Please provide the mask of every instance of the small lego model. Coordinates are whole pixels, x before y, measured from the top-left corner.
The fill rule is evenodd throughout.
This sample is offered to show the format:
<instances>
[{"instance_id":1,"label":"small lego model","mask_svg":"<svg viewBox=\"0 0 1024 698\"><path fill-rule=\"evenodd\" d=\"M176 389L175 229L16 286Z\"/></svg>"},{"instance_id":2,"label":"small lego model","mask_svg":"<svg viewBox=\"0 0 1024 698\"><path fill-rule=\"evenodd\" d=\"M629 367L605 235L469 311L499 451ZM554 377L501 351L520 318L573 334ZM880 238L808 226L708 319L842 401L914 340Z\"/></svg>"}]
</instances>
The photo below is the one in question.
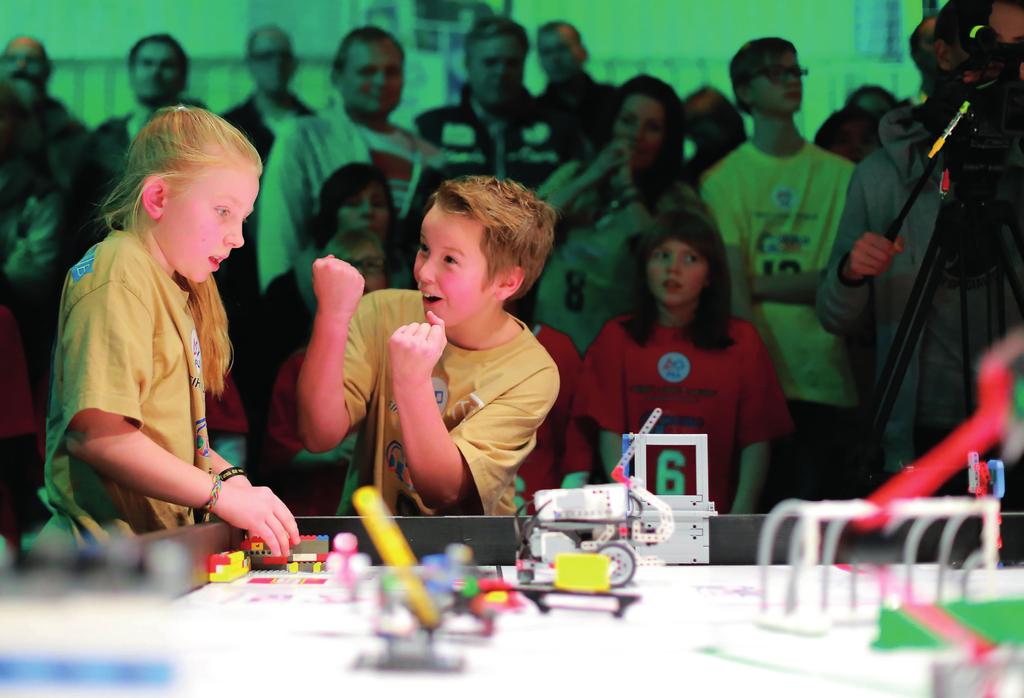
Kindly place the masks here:
<instances>
[{"instance_id":1,"label":"small lego model","mask_svg":"<svg viewBox=\"0 0 1024 698\"><path fill-rule=\"evenodd\" d=\"M355 600L357 593L358 583L361 575L369 566L370 562L369 557L364 553L358 553L358 542L356 536L351 533L343 532L335 535L333 542L333 550L327 557L327 571L332 573L337 584L349 591L350 600Z\"/></svg>"},{"instance_id":2,"label":"small lego model","mask_svg":"<svg viewBox=\"0 0 1024 698\"><path fill-rule=\"evenodd\" d=\"M441 624L441 614L423 582L414 570L416 559L397 525L391 517L378 491L371 486L364 486L354 493L353 502L381 558L391 569L380 580L381 615L378 625L378 632L386 641L386 649L382 654L372 655L364 654L357 657L356 668L374 668L382 670L451 672L463 669L463 659L444 655L437 652L434 645L434 633ZM404 628L390 624L402 608L408 608L415 622L412 626Z\"/></svg>"},{"instance_id":3,"label":"small lego model","mask_svg":"<svg viewBox=\"0 0 1024 698\"><path fill-rule=\"evenodd\" d=\"M264 540L256 535L243 540L238 551L227 551L208 556L208 582L232 582L244 576L252 570L278 570L292 572L322 572L328 556L328 536L305 535L300 537L300 543L292 548L288 556L273 556Z\"/></svg>"},{"instance_id":4,"label":"small lego model","mask_svg":"<svg viewBox=\"0 0 1024 698\"><path fill-rule=\"evenodd\" d=\"M423 568L421 574L428 591L441 611L445 621L457 617L470 618L477 622L477 627L471 631L456 633L462 635L491 636L495 628L495 616L502 605L487 601L488 592L499 590L514 594L510 585L492 586L485 592L481 585L482 580L479 569L474 565L472 550L464 544L454 543L447 546L444 554L428 555L421 560ZM445 635L454 633L450 628L444 628Z\"/></svg>"},{"instance_id":5,"label":"small lego model","mask_svg":"<svg viewBox=\"0 0 1024 698\"><path fill-rule=\"evenodd\" d=\"M631 458L639 441L634 440L625 451L613 472L614 484L590 485L575 489L539 490L534 497L535 515L521 528L517 562L518 577L521 583L534 582L537 572L552 570L559 554L578 551L596 552L610 559L610 583L612 587L621 587L632 579L638 565L660 565L664 562L656 556L638 556L633 545L654 545L668 541L676 526L671 507L647 490L637 478L624 476L624 466ZM648 433L661 415L661 410L656 408L641 430L640 435ZM643 521L644 508L657 512L656 522Z\"/></svg>"},{"instance_id":6,"label":"small lego model","mask_svg":"<svg viewBox=\"0 0 1024 698\"><path fill-rule=\"evenodd\" d=\"M292 547L288 555L273 556L263 539L255 535L242 541L240 548L248 554L252 570L279 570L293 572L323 572L329 553L329 539L327 535L302 535L298 545Z\"/></svg>"},{"instance_id":7,"label":"small lego model","mask_svg":"<svg viewBox=\"0 0 1024 698\"><path fill-rule=\"evenodd\" d=\"M250 570L250 560L244 551L228 551L217 554L210 555L208 559L208 582L230 582L246 575Z\"/></svg>"},{"instance_id":8,"label":"small lego model","mask_svg":"<svg viewBox=\"0 0 1024 698\"><path fill-rule=\"evenodd\" d=\"M975 451L968 453L968 473L969 479L968 492L978 497L991 495L998 499L1002 499L1005 494L1005 486L1004 465L1001 460L980 461L979 454Z\"/></svg>"}]
</instances>

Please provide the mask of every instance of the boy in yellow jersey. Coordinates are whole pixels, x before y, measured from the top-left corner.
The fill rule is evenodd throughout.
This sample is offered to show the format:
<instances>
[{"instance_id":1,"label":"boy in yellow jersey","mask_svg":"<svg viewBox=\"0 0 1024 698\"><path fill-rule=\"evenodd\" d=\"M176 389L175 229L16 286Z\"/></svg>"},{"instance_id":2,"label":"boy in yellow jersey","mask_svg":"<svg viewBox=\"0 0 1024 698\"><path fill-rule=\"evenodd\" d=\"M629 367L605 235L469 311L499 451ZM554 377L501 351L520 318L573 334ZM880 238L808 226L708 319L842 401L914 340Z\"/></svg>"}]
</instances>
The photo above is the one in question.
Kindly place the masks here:
<instances>
[{"instance_id":1,"label":"boy in yellow jersey","mask_svg":"<svg viewBox=\"0 0 1024 698\"><path fill-rule=\"evenodd\" d=\"M836 408L853 407L857 399L843 340L825 332L815 316L814 305L819 272L825 267L843 207L853 164L804 140L795 126L794 116L801 106L803 68L798 64L795 46L782 38L763 38L746 43L731 60L730 74L739 107L754 117L753 137L708 171L702 184L702 195L716 216L730 259L734 314L752 319L768 348L796 424L795 451L773 459L778 467L782 459L795 466L797 482L785 483L776 471L768 487L784 490L775 494L811 496L819 494L818 475L828 465L827 440L835 441L836 420L842 418Z\"/></svg>"},{"instance_id":2,"label":"boy in yellow jersey","mask_svg":"<svg viewBox=\"0 0 1024 698\"><path fill-rule=\"evenodd\" d=\"M320 451L334 447L351 430L360 433L352 463L361 484L375 484L395 514L512 514L517 466L536 444L535 433L555 400L559 384L557 367L526 326L503 310L504 301L524 295L538 276L553 242L554 211L519 184L490 177L468 177L444 182L429 202L413 272L420 291L384 290L362 296L363 277L353 267L331 256L316 260L312 268L318 307L311 340L298 382L299 431L307 450Z\"/></svg>"}]
</instances>

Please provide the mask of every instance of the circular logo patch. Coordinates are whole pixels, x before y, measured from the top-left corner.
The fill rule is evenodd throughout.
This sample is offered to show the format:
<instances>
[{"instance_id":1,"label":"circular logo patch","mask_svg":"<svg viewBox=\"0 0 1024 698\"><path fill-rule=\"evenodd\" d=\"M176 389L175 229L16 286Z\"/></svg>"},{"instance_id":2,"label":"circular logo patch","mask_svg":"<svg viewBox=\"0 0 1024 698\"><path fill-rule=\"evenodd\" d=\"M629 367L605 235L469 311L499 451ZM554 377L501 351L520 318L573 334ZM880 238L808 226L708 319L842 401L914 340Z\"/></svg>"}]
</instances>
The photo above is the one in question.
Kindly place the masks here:
<instances>
[{"instance_id":1,"label":"circular logo patch","mask_svg":"<svg viewBox=\"0 0 1024 698\"><path fill-rule=\"evenodd\" d=\"M690 362L686 356L677 352L670 352L663 355L658 361L658 371L661 378L670 383L677 383L682 381L689 375L691 367Z\"/></svg>"},{"instance_id":2,"label":"circular logo patch","mask_svg":"<svg viewBox=\"0 0 1024 698\"><path fill-rule=\"evenodd\" d=\"M780 209L789 210L794 205L795 195L793 189L785 185L780 185L774 189L771 196L773 201Z\"/></svg>"}]
</instances>

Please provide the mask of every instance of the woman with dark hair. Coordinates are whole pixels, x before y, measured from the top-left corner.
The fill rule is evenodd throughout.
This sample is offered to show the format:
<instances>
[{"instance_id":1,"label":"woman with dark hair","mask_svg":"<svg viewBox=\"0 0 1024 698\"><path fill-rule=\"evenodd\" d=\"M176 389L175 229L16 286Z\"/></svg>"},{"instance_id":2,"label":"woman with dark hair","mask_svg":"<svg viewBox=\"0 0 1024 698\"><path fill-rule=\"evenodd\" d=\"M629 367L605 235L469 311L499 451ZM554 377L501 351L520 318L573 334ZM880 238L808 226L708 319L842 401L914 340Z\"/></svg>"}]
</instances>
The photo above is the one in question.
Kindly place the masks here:
<instances>
[{"instance_id":1,"label":"woman with dark hair","mask_svg":"<svg viewBox=\"0 0 1024 698\"><path fill-rule=\"evenodd\" d=\"M390 191L383 173L371 164L353 163L339 168L325 181L320 190L318 212L312 219L310 235L314 245L303 253L309 256L308 262L297 265L293 274L283 275L270 284L265 295L267 317L275 319L278 343L284 342L276 354L280 360L306 343L316 307L311 271L313 260L325 254L332 241L342 236L357 234L368 235L378 240L384 252L384 267L370 270L377 275L388 274L392 263L401 266L402 260L391 235L397 221Z\"/></svg>"},{"instance_id":2,"label":"woman with dark hair","mask_svg":"<svg viewBox=\"0 0 1024 698\"><path fill-rule=\"evenodd\" d=\"M724 246L709 212L699 206L660 217L657 227L642 239L638 259L640 285L635 313L610 320L588 350L573 407L573 418L584 421L581 427L598 430L600 460L608 474L620 458L621 434L639 429L655 407L664 410L655 433L708 434L708 493L720 513L751 513L756 512L768 467L769 441L793 431L786 402L766 348L752 324L730 316L730 281ZM648 447L647 487L659 494L696 495L694 460L676 447Z\"/></svg>"},{"instance_id":3,"label":"woman with dark hair","mask_svg":"<svg viewBox=\"0 0 1024 698\"><path fill-rule=\"evenodd\" d=\"M652 76L640 75L619 86L609 104L609 116L603 129L603 147L589 162L573 161L559 168L539 190L540 195L561 212L558 243L539 282L534 318L568 334L582 353L607 319L632 308L632 247L636 237L652 226L655 214L697 202L696 194L680 181L684 129L682 106L672 87Z\"/></svg>"},{"instance_id":4,"label":"woman with dark hair","mask_svg":"<svg viewBox=\"0 0 1024 698\"><path fill-rule=\"evenodd\" d=\"M415 257L415 250L403 250L396 234L397 218L391 192L385 175L373 165L362 163L353 163L337 169L322 185L318 200L318 211L311 221L311 235L314 245L309 263L300 266L306 273L299 286L311 312L316 310L309 271L313 259L321 255L322 248L339 232L363 230L371 233L378 238L385 252L391 288L408 288L412 279L410 261Z\"/></svg>"}]
</instances>

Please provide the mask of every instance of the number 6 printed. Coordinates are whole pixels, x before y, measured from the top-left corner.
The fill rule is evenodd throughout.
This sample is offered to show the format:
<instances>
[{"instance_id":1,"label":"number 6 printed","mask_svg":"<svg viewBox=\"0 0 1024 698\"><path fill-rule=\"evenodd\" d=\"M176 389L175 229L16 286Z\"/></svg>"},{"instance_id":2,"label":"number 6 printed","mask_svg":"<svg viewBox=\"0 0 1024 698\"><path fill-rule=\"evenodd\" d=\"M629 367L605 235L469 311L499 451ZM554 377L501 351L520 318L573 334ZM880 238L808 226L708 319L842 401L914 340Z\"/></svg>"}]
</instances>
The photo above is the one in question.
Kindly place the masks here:
<instances>
[{"instance_id":1,"label":"number 6 printed","mask_svg":"<svg viewBox=\"0 0 1024 698\"><path fill-rule=\"evenodd\" d=\"M686 457L680 450L666 449L659 454L656 469L656 486L654 490L656 494L676 495L684 495L686 491L685 486L685 475Z\"/></svg>"}]
</instances>

